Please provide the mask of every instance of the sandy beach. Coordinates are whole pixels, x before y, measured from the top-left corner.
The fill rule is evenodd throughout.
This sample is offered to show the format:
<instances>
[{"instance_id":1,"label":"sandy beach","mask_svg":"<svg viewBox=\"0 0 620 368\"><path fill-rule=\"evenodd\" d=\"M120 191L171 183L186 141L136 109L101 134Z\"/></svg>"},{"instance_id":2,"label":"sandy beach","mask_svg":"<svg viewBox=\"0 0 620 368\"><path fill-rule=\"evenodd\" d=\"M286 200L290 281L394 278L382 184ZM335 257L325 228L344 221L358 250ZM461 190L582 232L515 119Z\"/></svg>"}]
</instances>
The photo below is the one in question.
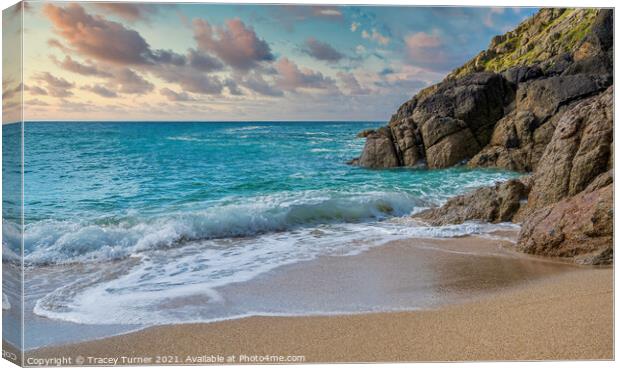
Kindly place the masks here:
<instances>
[{"instance_id":1,"label":"sandy beach","mask_svg":"<svg viewBox=\"0 0 620 368\"><path fill-rule=\"evenodd\" d=\"M452 294L457 287L463 296L446 305L413 311L323 316L285 317L258 316L219 322L160 326L128 334L75 344L37 349L27 352L26 359L57 358L83 356L83 364L112 364L114 360L99 360L95 358L126 358L116 364L173 363L208 363L234 356L236 363L268 362L252 356L281 356L294 361L317 362L446 361L477 360L613 359L613 269L572 266L504 252L495 246L496 254L488 254L489 246L498 241L482 241L474 237L448 241L435 240L430 243L441 248L442 252L432 252L436 267L443 268L443 281L433 286ZM396 260L407 259L406 254L421 255L411 251L406 241L375 249L355 257L333 257L341 262L364 262L371 258L380 263L382 258L392 260L396 270L402 272ZM463 277L463 258L470 261L469 276ZM308 269L289 270L289 277L296 272L317 271L315 263ZM473 253L460 254L452 251L464 245ZM322 262L323 271L331 277L329 263ZM526 267L522 269L513 265L513 260ZM495 270L499 278L492 277L488 272ZM460 260L452 263L445 260Z\"/></svg>"}]
</instances>

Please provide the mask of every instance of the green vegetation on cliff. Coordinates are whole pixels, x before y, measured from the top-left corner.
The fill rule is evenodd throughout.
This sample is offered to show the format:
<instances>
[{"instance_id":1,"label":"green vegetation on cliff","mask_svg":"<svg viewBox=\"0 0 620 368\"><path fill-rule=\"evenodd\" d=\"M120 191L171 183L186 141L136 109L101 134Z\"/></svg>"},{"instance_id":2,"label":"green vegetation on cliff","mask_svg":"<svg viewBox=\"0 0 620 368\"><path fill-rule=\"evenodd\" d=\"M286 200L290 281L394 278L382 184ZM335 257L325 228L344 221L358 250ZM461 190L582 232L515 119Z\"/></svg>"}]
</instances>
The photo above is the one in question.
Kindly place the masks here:
<instances>
[{"instance_id":1,"label":"green vegetation on cliff","mask_svg":"<svg viewBox=\"0 0 620 368\"><path fill-rule=\"evenodd\" d=\"M500 72L515 66L529 66L568 52L574 52L579 46L591 27L597 14L597 9L542 9L537 14L521 23L516 29L493 38L487 50L483 51L462 66L454 70L448 77L457 78L476 72L487 71Z\"/></svg>"}]
</instances>

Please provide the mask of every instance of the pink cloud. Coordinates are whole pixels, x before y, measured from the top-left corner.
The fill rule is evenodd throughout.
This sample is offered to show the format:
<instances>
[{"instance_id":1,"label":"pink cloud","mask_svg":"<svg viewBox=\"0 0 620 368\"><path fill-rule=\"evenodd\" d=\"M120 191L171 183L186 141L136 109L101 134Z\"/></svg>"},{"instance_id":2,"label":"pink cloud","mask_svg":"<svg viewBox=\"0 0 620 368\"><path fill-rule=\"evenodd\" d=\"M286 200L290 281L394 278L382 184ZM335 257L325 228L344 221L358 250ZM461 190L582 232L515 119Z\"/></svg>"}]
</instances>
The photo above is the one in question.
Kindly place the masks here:
<instances>
[{"instance_id":1,"label":"pink cloud","mask_svg":"<svg viewBox=\"0 0 620 368\"><path fill-rule=\"evenodd\" d=\"M405 39L406 50L409 58L414 64L432 69L443 68L446 64L448 60L442 39L439 35L422 32L418 32L413 34L408 35Z\"/></svg>"},{"instance_id":2,"label":"pink cloud","mask_svg":"<svg viewBox=\"0 0 620 368\"><path fill-rule=\"evenodd\" d=\"M107 20L100 16L91 16L78 4L74 3L61 7L50 4L46 4L43 9L44 13L53 24L57 33L74 49L82 54L110 62L125 64L143 64L148 62L151 54L148 43L144 40L138 32L127 28L119 23Z\"/></svg>"},{"instance_id":3,"label":"pink cloud","mask_svg":"<svg viewBox=\"0 0 620 368\"><path fill-rule=\"evenodd\" d=\"M120 17L130 21L144 20L149 16L156 13L158 10L158 4L136 3L110 3L102 2L100 3L94 3L94 5L104 10L114 13Z\"/></svg>"},{"instance_id":4,"label":"pink cloud","mask_svg":"<svg viewBox=\"0 0 620 368\"><path fill-rule=\"evenodd\" d=\"M223 27L212 26L208 21L201 19L195 19L193 22L194 36L200 50L212 52L229 65L235 69L240 70L248 70L258 66L258 63L275 60L268 43L257 36L253 29L246 26L241 20L237 19L228 20Z\"/></svg>"},{"instance_id":5,"label":"pink cloud","mask_svg":"<svg viewBox=\"0 0 620 368\"><path fill-rule=\"evenodd\" d=\"M277 79L277 85L284 90L291 91L295 91L300 88L303 89L326 89L335 88L335 82L332 78L325 76L321 73L307 68L300 68L292 61L287 58L282 58L276 63L275 67L279 75Z\"/></svg>"}]
</instances>

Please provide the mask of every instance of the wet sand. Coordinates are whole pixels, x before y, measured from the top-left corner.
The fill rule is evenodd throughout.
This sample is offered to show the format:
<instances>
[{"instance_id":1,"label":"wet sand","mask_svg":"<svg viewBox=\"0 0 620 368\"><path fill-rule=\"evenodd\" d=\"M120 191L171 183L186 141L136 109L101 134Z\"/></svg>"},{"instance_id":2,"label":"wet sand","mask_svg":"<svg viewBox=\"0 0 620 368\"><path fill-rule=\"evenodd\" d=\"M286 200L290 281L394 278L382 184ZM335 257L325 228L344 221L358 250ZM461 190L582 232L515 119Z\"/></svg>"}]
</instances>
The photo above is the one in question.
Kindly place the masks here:
<instances>
[{"instance_id":1,"label":"wet sand","mask_svg":"<svg viewBox=\"0 0 620 368\"><path fill-rule=\"evenodd\" d=\"M294 309L314 299L314 307L339 296L344 300L355 295L352 305L369 303L378 298L389 298L404 310L410 302L417 307L413 311L290 317L258 316L219 322L161 326L123 335L80 343L28 351L25 358L54 358L84 356L88 365L88 357L142 357L133 362L138 364L159 363L156 356L170 356L168 363L209 363L210 356L234 357L239 364L241 355L304 356L305 362L447 361L472 360L607 359L613 359L613 270L609 268L586 268L520 255L507 250L510 243L472 237L446 240L426 240L414 239L396 242L351 257L330 257L287 267L247 283L231 286L226 295L230 297L246 295L252 301L257 294L263 294L277 305L280 297L278 290L287 295L286 301L298 299L299 303L284 307ZM426 297L427 304L412 303ZM247 363L267 362L250 359ZM294 299L289 293L297 289ZM103 364L93 359L92 364Z\"/></svg>"}]
</instances>

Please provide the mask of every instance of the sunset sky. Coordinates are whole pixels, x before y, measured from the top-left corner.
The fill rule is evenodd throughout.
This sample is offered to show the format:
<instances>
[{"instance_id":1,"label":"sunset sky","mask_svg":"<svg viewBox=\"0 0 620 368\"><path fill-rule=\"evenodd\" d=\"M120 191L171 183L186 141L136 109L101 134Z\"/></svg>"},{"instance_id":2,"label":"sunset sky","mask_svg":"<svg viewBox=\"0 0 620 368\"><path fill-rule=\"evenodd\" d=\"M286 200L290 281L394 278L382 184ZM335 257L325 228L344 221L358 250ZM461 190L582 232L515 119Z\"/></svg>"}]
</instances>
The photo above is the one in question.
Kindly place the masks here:
<instances>
[{"instance_id":1,"label":"sunset sky","mask_svg":"<svg viewBox=\"0 0 620 368\"><path fill-rule=\"evenodd\" d=\"M441 80L446 73L487 47L492 36L506 32L537 10L530 8L471 8L244 5L105 3L27 3L24 20L24 120L387 120L397 107L421 88ZM7 73L10 55L5 50L18 40L17 12L10 9L4 15L5 30L10 29L14 38L10 44L5 36L3 91L5 109L18 100L19 79Z\"/></svg>"}]
</instances>

